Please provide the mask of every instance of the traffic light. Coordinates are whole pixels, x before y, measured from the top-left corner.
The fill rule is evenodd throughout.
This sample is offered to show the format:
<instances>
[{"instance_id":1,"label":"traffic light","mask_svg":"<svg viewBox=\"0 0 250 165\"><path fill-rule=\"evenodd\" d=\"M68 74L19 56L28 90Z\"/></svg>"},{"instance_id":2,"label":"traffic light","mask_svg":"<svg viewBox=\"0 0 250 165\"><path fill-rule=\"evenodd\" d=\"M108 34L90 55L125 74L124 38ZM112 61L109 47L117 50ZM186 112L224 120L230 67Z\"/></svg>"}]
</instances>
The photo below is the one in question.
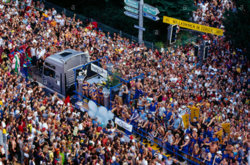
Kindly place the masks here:
<instances>
[{"instance_id":1,"label":"traffic light","mask_svg":"<svg viewBox=\"0 0 250 165\"><path fill-rule=\"evenodd\" d=\"M200 49L199 45L195 45L194 48L194 56L198 57L199 53L199 49Z\"/></svg>"},{"instance_id":2,"label":"traffic light","mask_svg":"<svg viewBox=\"0 0 250 165\"><path fill-rule=\"evenodd\" d=\"M175 43L177 38L178 25L173 25L172 28L171 36L170 40L170 44Z\"/></svg>"},{"instance_id":3,"label":"traffic light","mask_svg":"<svg viewBox=\"0 0 250 165\"><path fill-rule=\"evenodd\" d=\"M209 56L208 55L209 46L204 46L203 55L203 60L207 60L205 59Z\"/></svg>"}]
</instances>

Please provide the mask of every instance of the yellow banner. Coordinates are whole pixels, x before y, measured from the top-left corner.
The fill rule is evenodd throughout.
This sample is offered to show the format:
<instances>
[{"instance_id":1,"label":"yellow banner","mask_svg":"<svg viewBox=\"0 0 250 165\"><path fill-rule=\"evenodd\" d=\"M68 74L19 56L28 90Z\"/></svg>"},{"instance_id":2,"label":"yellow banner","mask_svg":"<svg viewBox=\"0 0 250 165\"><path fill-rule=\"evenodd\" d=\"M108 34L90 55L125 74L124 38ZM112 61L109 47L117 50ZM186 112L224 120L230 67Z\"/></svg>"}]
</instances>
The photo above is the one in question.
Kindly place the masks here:
<instances>
[{"instance_id":1,"label":"yellow banner","mask_svg":"<svg viewBox=\"0 0 250 165\"><path fill-rule=\"evenodd\" d=\"M176 24L183 28L191 29L192 30L198 31L206 33L208 33L221 36L223 35L223 30L221 29L211 27L190 22L177 19L165 16L163 16L163 23L171 24L174 25Z\"/></svg>"},{"instance_id":2,"label":"yellow banner","mask_svg":"<svg viewBox=\"0 0 250 165\"><path fill-rule=\"evenodd\" d=\"M220 141L221 142L222 142L223 130L222 129L219 131L215 132L215 136L216 134L217 136Z\"/></svg>"},{"instance_id":3,"label":"yellow banner","mask_svg":"<svg viewBox=\"0 0 250 165\"><path fill-rule=\"evenodd\" d=\"M230 123L222 123L222 127L225 132L229 134L230 134Z\"/></svg>"},{"instance_id":4,"label":"yellow banner","mask_svg":"<svg viewBox=\"0 0 250 165\"><path fill-rule=\"evenodd\" d=\"M193 118L196 117L198 121L199 117L199 108L198 108L194 106L191 107L189 107L191 110L191 121L193 121Z\"/></svg>"},{"instance_id":5,"label":"yellow banner","mask_svg":"<svg viewBox=\"0 0 250 165\"><path fill-rule=\"evenodd\" d=\"M189 127L189 114L184 114L182 117L183 122L185 130L186 129Z\"/></svg>"}]
</instances>

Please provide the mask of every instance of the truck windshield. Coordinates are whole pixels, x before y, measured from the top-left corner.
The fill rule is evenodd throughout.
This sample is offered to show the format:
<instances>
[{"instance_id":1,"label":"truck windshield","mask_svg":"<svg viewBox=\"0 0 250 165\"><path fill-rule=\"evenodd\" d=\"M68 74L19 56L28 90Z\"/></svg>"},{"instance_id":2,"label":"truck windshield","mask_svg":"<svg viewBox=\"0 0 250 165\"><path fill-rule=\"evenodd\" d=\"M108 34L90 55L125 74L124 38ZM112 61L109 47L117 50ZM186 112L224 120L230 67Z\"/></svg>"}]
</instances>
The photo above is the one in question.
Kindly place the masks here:
<instances>
[{"instance_id":1,"label":"truck windshield","mask_svg":"<svg viewBox=\"0 0 250 165\"><path fill-rule=\"evenodd\" d=\"M45 65L55 70L55 66L47 62L45 62Z\"/></svg>"},{"instance_id":2,"label":"truck windshield","mask_svg":"<svg viewBox=\"0 0 250 165\"><path fill-rule=\"evenodd\" d=\"M52 69L45 67L44 68L44 74L45 76L49 76L55 78L55 71L52 70Z\"/></svg>"}]
</instances>

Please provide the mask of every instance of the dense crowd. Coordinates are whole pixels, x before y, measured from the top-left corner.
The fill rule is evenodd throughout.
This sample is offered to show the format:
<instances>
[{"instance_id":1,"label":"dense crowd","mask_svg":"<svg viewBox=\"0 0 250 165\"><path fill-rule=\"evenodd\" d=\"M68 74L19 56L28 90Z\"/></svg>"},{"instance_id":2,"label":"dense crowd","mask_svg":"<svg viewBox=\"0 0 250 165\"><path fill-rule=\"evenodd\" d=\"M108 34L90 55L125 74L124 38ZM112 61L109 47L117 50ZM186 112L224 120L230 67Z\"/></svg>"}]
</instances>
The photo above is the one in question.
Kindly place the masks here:
<instances>
[{"instance_id":1,"label":"dense crowd","mask_svg":"<svg viewBox=\"0 0 250 165\"><path fill-rule=\"evenodd\" d=\"M195 0L195 6L197 7L197 11L193 12L193 21L198 23L201 24L210 26L218 28L224 28L223 24L222 23L223 17L223 13L227 10L231 10L235 12L236 12L237 9L235 5L232 0Z\"/></svg>"},{"instance_id":2,"label":"dense crowd","mask_svg":"<svg viewBox=\"0 0 250 165\"><path fill-rule=\"evenodd\" d=\"M25 81L20 75L20 71L25 67L25 60L29 60L35 66L41 67L44 59L51 54L67 48L71 48L84 51L89 51L90 55L94 46L94 42L88 42L92 39L95 39L96 31L91 31L91 24L86 28L79 26L81 22L61 15L56 13L55 9L44 11L44 5L38 2L32 5L30 1L15 1L7 4L0 2L0 19L1 23L0 27L1 67L1 79L0 83L1 89L1 124L0 139L1 153L0 164L7 164L94 164L98 165L105 164L171 164L177 160L171 158L165 159L161 152L154 156L150 147L142 145L134 140L133 137L128 138L119 132L116 132L116 128L111 121L106 128L102 128L101 125L89 117L87 113L82 114L73 108L71 104L58 98L56 94L48 96L36 82ZM65 20L65 24L59 22ZM65 33L61 32L63 28Z\"/></svg>"},{"instance_id":3,"label":"dense crowd","mask_svg":"<svg viewBox=\"0 0 250 165\"><path fill-rule=\"evenodd\" d=\"M162 51L148 49L116 34L106 34L96 29L97 23L91 23L86 26L75 17L69 18L53 9L45 9L44 3L20 0L6 4L1 1L0 6L0 24L1 84L1 113L2 122L1 127L8 132L8 161L19 162L26 164L55 164L59 163L74 164L98 164L109 163L118 164L122 162L129 164L171 164L173 160L169 159L165 161L160 152L156 158L147 146L142 145L132 140L125 141L122 134L114 132L115 128L110 123L105 130L96 121L89 118L87 114L80 114L69 105L64 103L56 96L46 96L39 87L11 73L19 73L21 69L27 67L24 55L31 58L31 64L41 67L45 58L53 53L70 48L83 51L89 54L92 60L107 56L102 62L103 67L107 68L106 64L111 62L114 66L113 72L117 72L126 80L144 73L144 78L135 80L123 84L114 102L112 111L123 120L133 124L137 130L142 129L147 132L148 139L152 141L158 138L163 146L178 153L184 153L200 159L208 164L246 164L248 159L249 133L248 111L249 107L249 80L248 76L249 66L244 50L236 49L221 37L207 35L206 39L210 45L209 56L201 67L197 67L197 58L194 54L194 47L190 45ZM221 22L223 12L227 9L236 10L232 2L220 0L208 1L196 1L198 8L193 17L193 21L216 27L223 28ZM191 119L189 125L185 127L182 118L184 114L190 114L193 106L199 109L199 115ZM222 128L223 123L230 123L229 131ZM5 150L1 149L1 160L5 160ZM90 97L99 97L97 93Z\"/></svg>"},{"instance_id":4,"label":"dense crowd","mask_svg":"<svg viewBox=\"0 0 250 165\"><path fill-rule=\"evenodd\" d=\"M144 135L149 137L151 141L161 139L162 145L172 149L177 152L182 152L201 159L208 164L229 164L246 163L248 159L249 133L248 111L249 105L249 79L248 74L249 68L249 64L246 53L240 49L236 49L227 41L222 37L208 35L202 38L209 43L209 56L203 63L201 67L198 67L197 57L194 56L194 50L192 45L184 46L172 51L156 51L148 50L144 47L140 47L132 46L121 52L116 54L111 61L115 65L121 66L118 71L123 75L138 75L143 73L145 76L143 80L132 81L128 84L123 84L113 107L113 112L121 118L137 127L141 128L145 131ZM226 9L237 10L231 1L197 1L198 10L194 14L194 21L199 23L216 27L223 28L222 21L222 15ZM190 114L193 108L198 108L200 116L191 118L189 128L184 128L184 124L182 120L183 115ZM135 99L135 102L127 102L127 97ZM227 124L231 125L228 131L224 126ZM195 18L195 14L199 14L198 19Z\"/></svg>"},{"instance_id":5,"label":"dense crowd","mask_svg":"<svg viewBox=\"0 0 250 165\"><path fill-rule=\"evenodd\" d=\"M163 158L163 153L158 153L157 156L152 154L152 149L137 142L132 137L128 138L121 133L116 131L116 127L111 120L107 125L106 128L102 128L101 125L89 117L87 113L81 113L77 110L73 108L69 102L61 100L56 94L49 96L45 95L43 89L35 82L26 82L24 78L15 74L11 74L0 69L1 77L1 119L0 144L1 148L0 153L0 164L16 164L35 165L70 164L93 164L97 165L110 164L114 165L119 164L153 164L157 162L159 164L172 164L175 160L171 158L167 159Z\"/></svg>"}]
</instances>

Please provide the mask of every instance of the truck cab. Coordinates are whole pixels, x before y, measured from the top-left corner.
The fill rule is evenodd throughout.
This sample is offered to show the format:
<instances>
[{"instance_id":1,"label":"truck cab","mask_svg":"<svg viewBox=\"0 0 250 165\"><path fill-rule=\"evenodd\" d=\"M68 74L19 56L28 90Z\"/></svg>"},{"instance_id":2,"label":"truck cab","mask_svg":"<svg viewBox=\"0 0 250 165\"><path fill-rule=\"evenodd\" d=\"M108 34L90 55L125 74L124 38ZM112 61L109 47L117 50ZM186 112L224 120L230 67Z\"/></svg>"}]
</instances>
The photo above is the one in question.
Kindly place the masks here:
<instances>
[{"instance_id":1,"label":"truck cab","mask_svg":"<svg viewBox=\"0 0 250 165\"><path fill-rule=\"evenodd\" d=\"M61 94L65 96L70 93L74 90L75 77L74 73L74 69L87 63L89 63L89 55L85 53L70 49L68 49L50 56L45 59L43 68L42 77L42 84L54 91Z\"/></svg>"}]
</instances>

